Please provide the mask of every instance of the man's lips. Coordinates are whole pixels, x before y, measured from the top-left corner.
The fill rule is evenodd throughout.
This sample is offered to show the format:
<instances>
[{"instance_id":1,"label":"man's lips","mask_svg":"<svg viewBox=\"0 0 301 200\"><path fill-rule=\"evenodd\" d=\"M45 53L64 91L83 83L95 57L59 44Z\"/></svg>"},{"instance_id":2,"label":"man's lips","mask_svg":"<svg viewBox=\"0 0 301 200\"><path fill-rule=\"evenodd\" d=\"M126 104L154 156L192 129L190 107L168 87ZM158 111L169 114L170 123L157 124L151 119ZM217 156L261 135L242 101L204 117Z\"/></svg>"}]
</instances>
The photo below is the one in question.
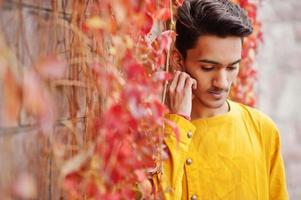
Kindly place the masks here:
<instances>
[{"instance_id":1,"label":"man's lips","mask_svg":"<svg viewBox=\"0 0 301 200\"><path fill-rule=\"evenodd\" d=\"M223 95L227 92L223 91L208 91L209 94L216 99L219 99L223 97Z\"/></svg>"}]
</instances>

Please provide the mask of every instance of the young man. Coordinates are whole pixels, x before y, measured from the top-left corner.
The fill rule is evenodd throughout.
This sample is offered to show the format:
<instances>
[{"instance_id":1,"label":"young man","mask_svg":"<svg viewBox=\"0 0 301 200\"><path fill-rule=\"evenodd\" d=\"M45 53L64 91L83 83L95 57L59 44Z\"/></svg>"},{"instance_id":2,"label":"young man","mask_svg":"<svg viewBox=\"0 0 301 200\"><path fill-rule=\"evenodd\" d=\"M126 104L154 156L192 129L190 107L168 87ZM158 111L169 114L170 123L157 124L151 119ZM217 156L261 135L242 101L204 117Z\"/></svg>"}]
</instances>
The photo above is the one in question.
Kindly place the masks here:
<instances>
[{"instance_id":1,"label":"young man","mask_svg":"<svg viewBox=\"0 0 301 200\"><path fill-rule=\"evenodd\" d=\"M265 200L288 199L283 162L280 147L279 132L272 120L259 111L227 99L231 86L238 74L241 57L243 38L252 33L252 27L244 11L238 6L227 0L187 0L178 8L177 15L176 29L177 35L175 45L176 49L172 52L171 64L177 70L169 87L170 110L172 114L165 116L179 127L179 138L177 139L171 128L167 126L166 131L165 143L168 148L169 158L163 162L163 171L155 177L155 184L164 191L164 199L176 200L180 199L203 200Z\"/></svg>"}]
</instances>

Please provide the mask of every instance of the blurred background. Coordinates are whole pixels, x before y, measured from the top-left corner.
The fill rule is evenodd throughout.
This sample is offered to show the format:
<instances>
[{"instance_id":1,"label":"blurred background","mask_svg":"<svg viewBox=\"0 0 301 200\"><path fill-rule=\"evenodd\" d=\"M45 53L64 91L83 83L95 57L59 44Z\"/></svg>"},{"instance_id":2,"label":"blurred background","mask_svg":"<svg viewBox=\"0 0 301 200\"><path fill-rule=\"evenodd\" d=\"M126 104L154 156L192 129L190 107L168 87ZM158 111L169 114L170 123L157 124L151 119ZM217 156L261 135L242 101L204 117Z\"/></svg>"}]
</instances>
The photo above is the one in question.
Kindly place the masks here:
<instances>
[{"instance_id":1,"label":"blurred background","mask_svg":"<svg viewBox=\"0 0 301 200\"><path fill-rule=\"evenodd\" d=\"M258 10L259 18L263 25L264 43L260 46L257 57L257 63L258 81L257 85L258 93L258 108L268 114L276 123L281 132L282 146L282 150L285 163L288 187L290 199L295 200L301 199L301 177L300 173L301 167L301 115L300 111L301 97L301 5L301 0L288 0L284 1L270 0L263 0L261 5Z\"/></svg>"}]
</instances>

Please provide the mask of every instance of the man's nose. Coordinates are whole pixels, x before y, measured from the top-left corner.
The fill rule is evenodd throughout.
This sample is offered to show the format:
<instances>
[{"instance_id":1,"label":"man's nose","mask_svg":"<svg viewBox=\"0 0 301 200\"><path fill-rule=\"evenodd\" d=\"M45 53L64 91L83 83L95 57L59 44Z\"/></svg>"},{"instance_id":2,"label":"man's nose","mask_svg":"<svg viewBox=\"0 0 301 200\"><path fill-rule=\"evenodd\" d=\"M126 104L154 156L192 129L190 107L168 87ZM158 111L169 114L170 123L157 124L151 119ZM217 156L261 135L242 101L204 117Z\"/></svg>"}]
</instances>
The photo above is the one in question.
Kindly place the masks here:
<instances>
[{"instance_id":1,"label":"man's nose","mask_svg":"<svg viewBox=\"0 0 301 200\"><path fill-rule=\"evenodd\" d=\"M227 89L228 85L227 77L227 73L226 70L222 69L221 69L217 71L212 83L214 87L222 89Z\"/></svg>"}]
</instances>

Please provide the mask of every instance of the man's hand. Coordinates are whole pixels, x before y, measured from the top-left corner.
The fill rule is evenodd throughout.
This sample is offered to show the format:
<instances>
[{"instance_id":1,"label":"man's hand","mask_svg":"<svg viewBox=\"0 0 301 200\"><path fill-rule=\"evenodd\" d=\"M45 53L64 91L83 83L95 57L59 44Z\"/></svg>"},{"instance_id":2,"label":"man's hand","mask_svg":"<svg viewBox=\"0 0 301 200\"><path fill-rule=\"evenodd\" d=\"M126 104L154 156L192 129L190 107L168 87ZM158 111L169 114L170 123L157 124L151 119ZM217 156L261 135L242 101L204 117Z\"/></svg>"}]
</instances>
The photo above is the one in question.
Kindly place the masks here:
<instances>
[{"instance_id":1,"label":"man's hand","mask_svg":"<svg viewBox=\"0 0 301 200\"><path fill-rule=\"evenodd\" d=\"M169 91L170 107L171 113L178 114L190 117L192 108L192 86L194 90L195 89L197 88L197 81L194 79L188 74L184 72L178 71L176 71L176 72L171 83L169 87Z\"/></svg>"}]
</instances>

